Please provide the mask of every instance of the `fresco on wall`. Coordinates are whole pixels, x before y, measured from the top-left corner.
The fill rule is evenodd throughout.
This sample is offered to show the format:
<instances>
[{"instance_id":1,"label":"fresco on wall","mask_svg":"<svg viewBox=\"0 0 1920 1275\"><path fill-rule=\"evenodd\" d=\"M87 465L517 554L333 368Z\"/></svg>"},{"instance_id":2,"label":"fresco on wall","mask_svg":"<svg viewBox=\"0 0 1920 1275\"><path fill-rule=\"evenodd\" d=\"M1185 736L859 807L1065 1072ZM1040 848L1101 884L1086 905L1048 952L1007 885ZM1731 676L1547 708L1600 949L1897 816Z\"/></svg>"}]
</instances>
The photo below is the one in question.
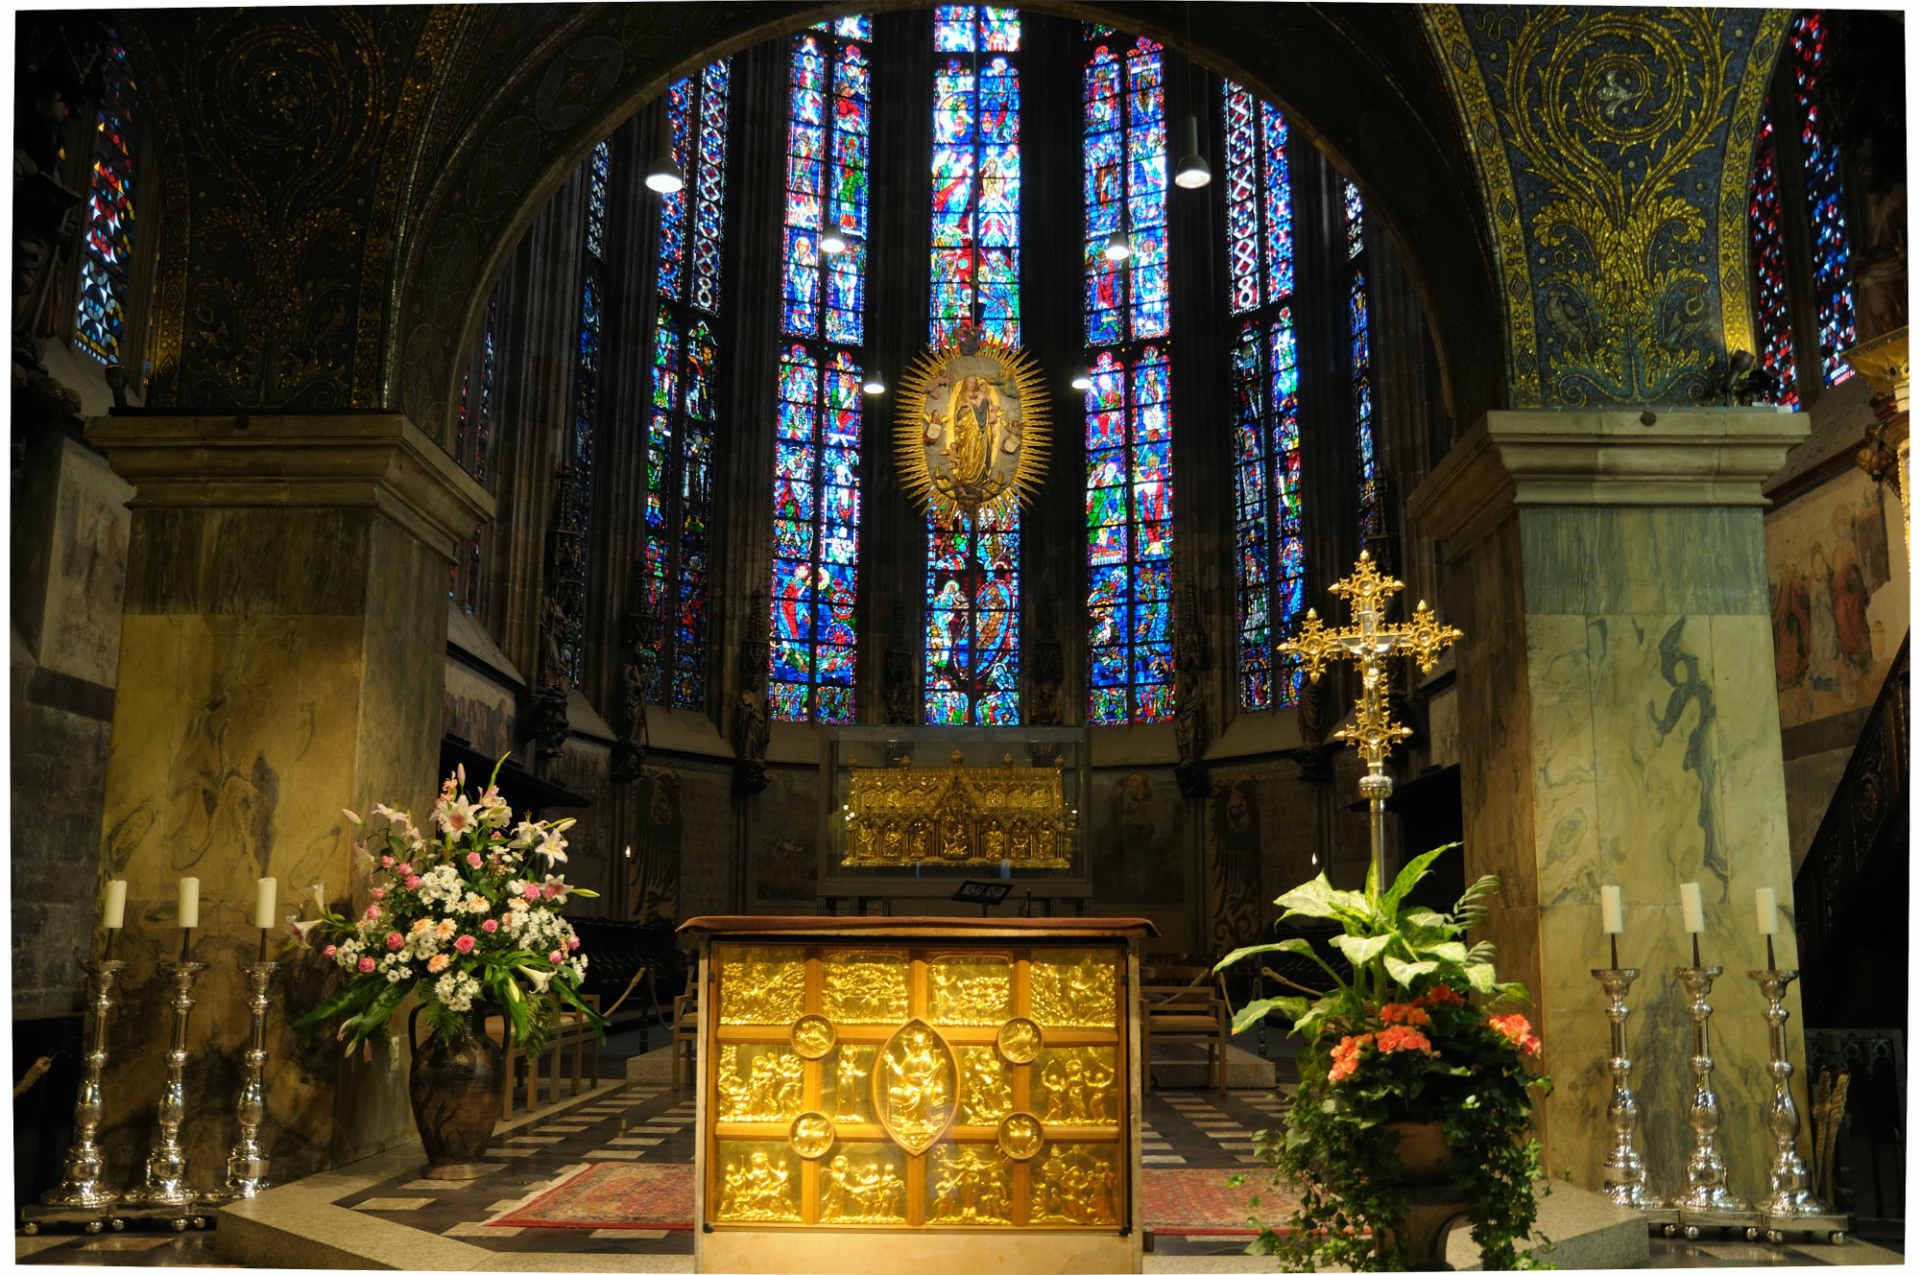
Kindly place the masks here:
<instances>
[{"instance_id":1,"label":"fresco on wall","mask_svg":"<svg viewBox=\"0 0 1920 1275\"><path fill-rule=\"evenodd\" d=\"M463 738L476 750L489 757L497 757L513 748L515 703L513 690L450 658L446 663L444 702L444 732Z\"/></svg>"},{"instance_id":2,"label":"fresco on wall","mask_svg":"<svg viewBox=\"0 0 1920 1275\"><path fill-rule=\"evenodd\" d=\"M1088 831L1095 896L1104 903L1121 902L1179 906L1186 896L1185 856L1180 852L1181 798L1170 773L1154 775L1142 770L1118 774L1096 772L1091 782L1097 823Z\"/></svg>"},{"instance_id":3,"label":"fresco on wall","mask_svg":"<svg viewBox=\"0 0 1920 1275\"><path fill-rule=\"evenodd\" d=\"M675 920L683 839L682 801L680 776L664 769L645 769L634 787L641 806L637 840L629 847L632 855L624 860L626 877L624 896L628 920L668 922Z\"/></svg>"},{"instance_id":4,"label":"fresco on wall","mask_svg":"<svg viewBox=\"0 0 1920 1275\"><path fill-rule=\"evenodd\" d=\"M796 904L812 910L818 901L816 840L819 829L819 779L816 771L773 770L769 775L769 786L753 802L749 857L752 898L755 905Z\"/></svg>"},{"instance_id":5,"label":"fresco on wall","mask_svg":"<svg viewBox=\"0 0 1920 1275\"><path fill-rule=\"evenodd\" d=\"M1211 954L1223 954L1235 947L1259 941L1262 936L1263 897L1261 883L1262 861L1260 783L1256 777L1248 775L1230 779L1216 778L1209 793L1207 820L1208 934Z\"/></svg>"},{"instance_id":6,"label":"fresco on wall","mask_svg":"<svg viewBox=\"0 0 1920 1275\"><path fill-rule=\"evenodd\" d=\"M1780 508L1767 518L1766 535L1776 676L1783 729L1868 707L1878 692L1900 634L1886 632L1885 605L1875 598L1891 581L1889 537L1879 491L1867 474L1852 469ZM1898 600L1898 627L1905 631L1904 598Z\"/></svg>"},{"instance_id":7,"label":"fresco on wall","mask_svg":"<svg viewBox=\"0 0 1920 1275\"><path fill-rule=\"evenodd\" d=\"M132 490L101 463L77 458L63 462L50 558L51 564L39 653L41 664L106 687L114 684L119 654L130 515L125 503Z\"/></svg>"}]
</instances>

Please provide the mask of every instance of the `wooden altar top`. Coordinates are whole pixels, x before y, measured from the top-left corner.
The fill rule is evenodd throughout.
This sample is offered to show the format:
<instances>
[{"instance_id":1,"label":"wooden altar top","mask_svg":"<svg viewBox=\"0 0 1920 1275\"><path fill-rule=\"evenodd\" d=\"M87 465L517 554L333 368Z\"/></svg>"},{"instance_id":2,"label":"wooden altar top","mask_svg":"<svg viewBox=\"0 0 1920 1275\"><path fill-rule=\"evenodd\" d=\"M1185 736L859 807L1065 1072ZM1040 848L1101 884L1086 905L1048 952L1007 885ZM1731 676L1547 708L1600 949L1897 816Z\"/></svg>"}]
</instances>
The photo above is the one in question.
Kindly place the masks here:
<instances>
[{"instance_id":1,"label":"wooden altar top","mask_svg":"<svg viewBox=\"0 0 1920 1275\"><path fill-rule=\"evenodd\" d=\"M1119 916L1038 918L776 915L721 915L693 917L677 927L679 932L710 934L862 934L877 937L1005 937L1024 939L1061 935L1077 937L1157 937L1159 932L1151 919Z\"/></svg>"}]
</instances>

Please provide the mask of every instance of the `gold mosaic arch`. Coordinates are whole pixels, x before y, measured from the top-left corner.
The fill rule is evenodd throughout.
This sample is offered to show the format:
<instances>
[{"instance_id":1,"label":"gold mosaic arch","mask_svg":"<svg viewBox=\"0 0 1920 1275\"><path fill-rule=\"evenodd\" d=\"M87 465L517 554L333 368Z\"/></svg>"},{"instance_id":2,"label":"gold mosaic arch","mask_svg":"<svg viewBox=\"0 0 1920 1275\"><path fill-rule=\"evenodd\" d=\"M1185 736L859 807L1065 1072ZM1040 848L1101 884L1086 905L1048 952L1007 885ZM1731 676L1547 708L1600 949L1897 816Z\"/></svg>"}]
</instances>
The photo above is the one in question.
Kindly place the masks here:
<instances>
[{"instance_id":1,"label":"gold mosaic arch","mask_svg":"<svg viewBox=\"0 0 1920 1275\"><path fill-rule=\"evenodd\" d=\"M1748 208L1760 106L1774 71L1780 46L1793 13L1787 9L1762 10L1733 108L1722 163L1720 206L1719 267L1725 351L1755 350L1752 291L1753 271L1749 263Z\"/></svg>"}]
</instances>

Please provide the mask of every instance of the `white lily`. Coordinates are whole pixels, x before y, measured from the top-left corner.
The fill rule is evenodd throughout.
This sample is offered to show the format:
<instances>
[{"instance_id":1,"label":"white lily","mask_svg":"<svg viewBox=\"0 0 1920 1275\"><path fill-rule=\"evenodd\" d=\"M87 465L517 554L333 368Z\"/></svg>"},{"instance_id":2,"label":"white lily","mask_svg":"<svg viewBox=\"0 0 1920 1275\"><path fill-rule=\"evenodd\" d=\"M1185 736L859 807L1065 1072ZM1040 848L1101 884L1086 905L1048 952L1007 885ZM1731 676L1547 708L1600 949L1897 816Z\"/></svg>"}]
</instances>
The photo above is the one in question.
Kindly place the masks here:
<instances>
[{"instance_id":1,"label":"white lily","mask_svg":"<svg viewBox=\"0 0 1920 1275\"><path fill-rule=\"evenodd\" d=\"M517 971L527 977L536 992L544 994L548 990L548 986L554 976L554 971L548 970L543 971L527 966L516 966Z\"/></svg>"}]
</instances>

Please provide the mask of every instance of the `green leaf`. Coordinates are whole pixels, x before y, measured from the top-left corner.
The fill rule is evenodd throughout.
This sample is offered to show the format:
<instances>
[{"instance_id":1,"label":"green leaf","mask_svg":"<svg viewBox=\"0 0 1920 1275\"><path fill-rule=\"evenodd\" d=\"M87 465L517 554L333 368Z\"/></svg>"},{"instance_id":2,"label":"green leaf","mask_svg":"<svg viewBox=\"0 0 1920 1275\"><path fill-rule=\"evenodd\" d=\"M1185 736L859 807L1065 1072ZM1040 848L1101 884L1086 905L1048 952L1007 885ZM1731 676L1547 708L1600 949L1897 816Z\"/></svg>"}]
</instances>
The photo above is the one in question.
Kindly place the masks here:
<instances>
[{"instance_id":1,"label":"green leaf","mask_svg":"<svg viewBox=\"0 0 1920 1275\"><path fill-rule=\"evenodd\" d=\"M1281 895L1275 902L1288 915L1301 915L1327 919L1335 918L1334 890L1324 871L1308 882Z\"/></svg>"},{"instance_id":2,"label":"green leaf","mask_svg":"<svg viewBox=\"0 0 1920 1275\"><path fill-rule=\"evenodd\" d=\"M1491 995L1495 989L1495 968L1487 962L1467 962L1462 971L1473 991L1483 995Z\"/></svg>"},{"instance_id":3,"label":"green leaf","mask_svg":"<svg viewBox=\"0 0 1920 1275\"><path fill-rule=\"evenodd\" d=\"M1296 952L1300 949L1296 946L1304 941L1299 939L1289 939L1284 941L1245 946L1235 949L1219 960L1213 968L1214 972L1218 973L1248 957L1275 951Z\"/></svg>"},{"instance_id":4,"label":"green leaf","mask_svg":"<svg viewBox=\"0 0 1920 1275\"><path fill-rule=\"evenodd\" d=\"M1362 937L1349 934L1334 936L1330 941L1333 947L1340 951L1357 971L1362 969L1378 957L1393 942L1395 935L1385 934Z\"/></svg>"},{"instance_id":5,"label":"green leaf","mask_svg":"<svg viewBox=\"0 0 1920 1275\"><path fill-rule=\"evenodd\" d=\"M1444 941L1423 946L1419 949L1423 954L1437 960L1453 964L1463 964L1469 960L1469 953L1465 944L1455 941Z\"/></svg>"},{"instance_id":6,"label":"green leaf","mask_svg":"<svg viewBox=\"0 0 1920 1275\"><path fill-rule=\"evenodd\" d=\"M1429 867L1439 857L1460 844L1456 842L1446 844L1417 856L1406 864L1397 875L1383 902L1383 908L1391 913L1421 879L1429 875Z\"/></svg>"},{"instance_id":7,"label":"green leaf","mask_svg":"<svg viewBox=\"0 0 1920 1275\"><path fill-rule=\"evenodd\" d=\"M1258 1023L1271 1011L1278 1010L1291 1020L1296 1019L1308 1008L1304 997L1278 997L1259 999L1250 1002L1236 1013L1233 1020L1232 1031L1237 1034Z\"/></svg>"},{"instance_id":8,"label":"green leaf","mask_svg":"<svg viewBox=\"0 0 1920 1275\"><path fill-rule=\"evenodd\" d=\"M1394 981L1404 987L1410 988L1415 979L1438 969L1438 963L1430 960L1405 961L1390 955L1384 959L1385 968Z\"/></svg>"}]
</instances>

